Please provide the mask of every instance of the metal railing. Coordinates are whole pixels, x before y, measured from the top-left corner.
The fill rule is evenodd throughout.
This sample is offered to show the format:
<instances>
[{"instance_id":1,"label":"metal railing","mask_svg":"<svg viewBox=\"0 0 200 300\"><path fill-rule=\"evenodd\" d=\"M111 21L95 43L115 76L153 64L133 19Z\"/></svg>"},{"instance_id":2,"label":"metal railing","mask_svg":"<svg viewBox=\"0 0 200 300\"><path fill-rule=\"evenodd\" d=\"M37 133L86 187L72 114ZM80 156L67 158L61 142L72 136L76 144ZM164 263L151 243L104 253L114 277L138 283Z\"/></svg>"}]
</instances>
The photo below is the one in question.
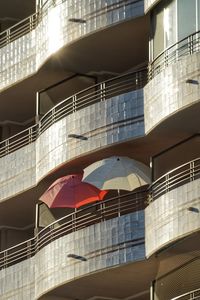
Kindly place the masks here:
<instances>
[{"instance_id":1,"label":"metal railing","mask_svg":"<svg viewBox=\"0 0 200 300\"><path fill-rule=\"evenodd\" d=\"M42 117L39 123L39 135L43 132L53 124L66 116L71 114L81 109L91 105L99 102L104 101L118 95L126 93L143 88L147 81L147 68L142 70L122 75L100 83L86 89L62 101L54 107Z\"/></svg>"},{"instance_id":2,"label":"metal railing","mask_svg":"<svg viewBox=\"0 0 200 300\"><path fill-rule=\"evenodd\" d=\"M41 118L40 122L37 124L28 128L9 138L0 142L0 157L7 155L35 141L41 133L42 133L53 124L66 116L86 107L98 102L104 101L112 97L142 88L146 84L147 80L147 68L139 71L126 74L121 76L115 77L111 79L101 83L92 86L64 100L55 106Z\"/></svg>"},{"instance_id":3,"label":"metal railing","mask_svg":"<svg viewBox=\"0 0 200 300\"><path fill-rule=\"evenodd\" d=\"M0 157L2 157L15 151L35 141L37 137L37 125L33 125L35 126L32 126L7 139L0 142Z\"/></svg>"},{"instance_id":4,"label":"metal railing","mask_svg":"<svg viewBox=\"0 0 200 300\"><path fill-rule=\"evenodd\" d=\"M200 288L195 290L194 290L184 294L171 299L172 300L197 300L197 299L199 300L200 298Z\"/></svg>"},{"instance_id":5,"label":"metal railing","mask_svg":"<svg viewBox=\"0 0 200 300\"><path fill-rule=\"evenodd\" d=\"M150 80L152 79L164 69L168 66L176 62L182 58L183 57L190 54L196 53L200 51L200 31L197 31L169 47L156 57L153 61L149 63L148 72L148 79Z\"/></svg>"},{"instance_id":6,"label":"metal railing","mask_svg":"<svg viewBox=\"0 0 200 300\"><path fill-rule=\"evenodd\" d=\"M17 263L18 263L35 255L35 239L33 238L10 248L4 251L0 252L0 269L6 268Z\"/></svg>"},{"instance_id":7,"label":"metal railing","mask_svg":"<svg viewBox=\"0 0 200 300\"><path fill-rule=\"evenodd\" d=\"M146 205L146 190L138 192L132 192L125 195L118 196L101 202L98 202L85 208L80 209L54 222L40 231L35 237L26 241L15 246L0 252L0 270L27 259L33 256L38 251L51 242L61 237L84 228L92 225L98 223L127 214L134 212L139 211L144 209Z\"/></svg>"},{"instance_id":8,"label":"metal railing","mask_svg":"<svg viewBox=\"0 0 200 300\"><path fill-rule=\"evenodd\" d=\"M1 48L12 42L21 37L27 34L36 28L36 27L38 23L38 15L39 14L35 13L30 16L14 25L6 30L0 33L0 48Z\"/></svg>"},{"instance_id":9,"label":"metal railing","mask_svg":"<svg viewBox=\"0 0 200 300\"><path fill-rule=\"evenodd\" d=\"M197 158L178 167L174 169L162 176L160 178L153 182L149 189L148 202L152 202L153 201L164 194L174 189L187 183L195 180L199 178L200 178L200 158Z\"/></svg>"}]
</instances>

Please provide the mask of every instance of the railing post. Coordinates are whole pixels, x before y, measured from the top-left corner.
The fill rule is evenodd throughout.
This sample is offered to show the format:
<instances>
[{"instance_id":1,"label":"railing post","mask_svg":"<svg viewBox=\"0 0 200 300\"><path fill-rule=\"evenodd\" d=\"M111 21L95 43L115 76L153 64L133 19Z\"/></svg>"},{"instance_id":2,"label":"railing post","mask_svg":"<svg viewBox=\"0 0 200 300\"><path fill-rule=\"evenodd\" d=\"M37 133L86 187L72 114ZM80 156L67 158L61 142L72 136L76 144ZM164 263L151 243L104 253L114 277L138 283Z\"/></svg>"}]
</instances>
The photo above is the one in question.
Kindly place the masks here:
<instances>
[{"instance_id":1,"label":"railing post","mask_svg":"<svg viewBox=\"0 0 200 300\"><path fill-rule=\"evenodd\" d=\"M164 53L164 67L167 67L168 65L168 51L167 49Z\"/></svg>"},{"instance_id":2,"label":"railing post","mask_svg":"<svg viewBox=\"0 0 200 300\"><path fill-rule=\"evenodd\" d=\"M139 81L140 83L139 76L139 72L137 72L136 75L135 79L136 91L138 89Z\"/></svg>"},{"instance_id":3,"label":"railing post","mask_svg":"<svg viewBox=\"0 0 200 300\"><path fill-rule=\"evenodd\" d=\"M27 258L30 258L31 256L31 247L32 249L31 245L32 247L31 241L28 241L27 244Z\"/></svg>"},{"instance_id":4,"label":"railing post","mask_svg":"<svg viewBox=\"0 0 200 300\"><path fill-rule=\"evenodd\" d=\"M169 181L170 177L168 173L165 178L166 183L165 184L166 193L169 192Z\"/></svg>"},{"instance_id":5,"label":"railing post","mask_svg":"<svg viewBox=\"0 0 200 300\"><path fill-rule=\"evenodd\" d=\"M106 220L105 219L104 213L105 211L105 204L104 203L100 203L100 212L102 221Z\"/></svg>"},{"instance_id":6,"label":"railing post","mask_svg":"<svg viewBox=\"0 0 200 300\"><path fill-rule=\"evenodd\" d=\"M72 215L72 231L75 232L76 230L76 207L75 210L73 214Z\"/></svg>"},{"instance_id":7,"label":"railing post","mask_svg":"<svg viewBox=\"0 0 200 300\"><path fill-rule=\"evenodd\" d=\"M29 32L31 32L33 28L33 18L34 17L30 16L29 21Z\"/></svg>"},{"instance_id":8,"label":"railing post","mask_svg":"<svg viewBox=\"0 0 200 300\"><path fill-rule=\"evenodd\" d=\"M188 50L189 54L191 54L193 53L193 37L191 34L188 38L188 48L189 52Z\"/></svg>"},{"instance_id":9,"label":"railing post","mask_svg":"<svg viewBox=\"0 0 200 300\"><path fill-rule=\"evenodd\" d=\"M120 190L118 190L118 217L122 216L121 215L121 203L120 194Z\"/></svg>"},{"instance_id":10,"label":"railing post","mask_svg":"<svg viewBox=\"0 0 200 300\"><path fill-rule=\"evenodd\" d=\"M72 107L73 105L72 109L73 113L76 112L77 100L77 95L75 94L72 98Z\"/></svg>"},{"instance_id":11,"label":"railing post","mask_svg":"<svg viewBox=\"0 0 200 300\"><path fill-rule=\"evenodd\" d=\"M153 78L154 74L154 70L153 72L154 68L154 63L152 62L153 63L149 63L148 66L148 81L149 81Z\"/></svg>"},{"instance_id":12,"label":"railing post","mask_svg":"<svg viewBox=\"0 0 200 300\"><path fill-rule=\"evenodd\" d=\"M189 167L190 169L190 181L194 181L194 161L193 161L191 162L190 163Z\"/></svg>"},{"instance_id":13,"label":"railing post","mask_svg":"<svg viewBox=\"0 0 200 300\"><path fill-rule=\"evenodd\" d=\"M6 33L6 44L10 43L10 29L8 29Z\"/></svg>"},{"instance_id":14,"label":"railing post","mask_svg":"<svg viewBox=\"0 0 200 300\"><path fill-rule=\"evenodd\" d=\"M38 91L36 94L36 123L38 123L40 118L40 94Z\"/></svg>"},{"instance_id":15,"label":"railing post","mask_svg":"<svg viewBox=\"0 0 200 300\"><path fill-rule=\"evenodd\" d=\"M53 125L54 124L56 120L56 115L55 117L56 112L54 107L51 112L52 116L51 114L51 125Z\"/></svg>"},{"instance_id":16,"label":"railing post","mask_svg":"<svg viewBox=\"0 0 200 300\"><path fill-rule=\"evenodd\" d=\"M54 230L54 225L51 225L50 228L50 240L53 241L54 239L53 228Z\"/></svg>"},{"instance_id":17,"label":"railing post","mask_svg":"<svg viewBox=\"0 0 200 300\"><path fill-rule=\"evenodd\" d=\"M3 267L6 268L7 266L7 250L5 250L4 253L4 260Z\"/></svg>"},{"instance_id":18,"label":"railing post","mask_svg":"<svg viewBox=\"0 0 200 300\"><path fill-rule=\"evenodd\" d=\"M5 142L5 153L8 154L9 154L9 140L8 138Z\"/></svg>"},{"instance_id":19,"label":"railing post","mask_svg":"<svg viewBox=\"0 0 200 300\"><path fill-rule=\"evenodd\" d=\"M28 135L28 142L29 144L33 142L32 136L33 138L33 132L32 128L33 127L29 128Z\"/></svg>"},{"instance_id":20,"label":"railing post","mask_svg":"<svg viewBox=\"0 0 200 300\"><path fill-rule=\"evenodd\" d=\"M105 82L104 82L100 84L100 101L105 101L105 90L106 86L105 88Z\"/></svg>"}]
</instances>

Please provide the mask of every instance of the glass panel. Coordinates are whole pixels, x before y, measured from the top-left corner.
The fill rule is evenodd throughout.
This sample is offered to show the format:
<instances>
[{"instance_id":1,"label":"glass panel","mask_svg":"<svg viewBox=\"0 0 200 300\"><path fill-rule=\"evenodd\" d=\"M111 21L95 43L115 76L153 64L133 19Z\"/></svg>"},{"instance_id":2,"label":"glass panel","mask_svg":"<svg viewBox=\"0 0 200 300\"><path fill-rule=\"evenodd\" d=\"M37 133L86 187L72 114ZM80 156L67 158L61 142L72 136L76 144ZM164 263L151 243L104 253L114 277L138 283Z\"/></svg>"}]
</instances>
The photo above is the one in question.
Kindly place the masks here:
<instances>
[{"instance_id":1,"label":"glass panel","mask_svg":"<svg viewBox=\"0 0 200 300\"><path fill-rule=\"evenodd\" d=\"M195 23L196 17L196 0L189 0L191 1L185 0L177 0L178 2L178 40L180 40L195 32L196 30L196 21Z\"/></svg>"},{"instance_id":2,"label":"glass panel","mask_svg":"<svg viewBox=\"0 0 200 300\"><path fill-rule=\"evenodd\" d=\"M161 11L161 9L157 10L153 16L152 21L153 46L153 54L154 58L160 54L164 49L164 34L163 21L163 17L164 13L163 12L163 7Z\"/></svg>"},{"instance_id":3,"label":"glass panel","mask_svg":"<svg viewBox=\"0 0 200 300\"><path fill-rule=\"evenodd\" d=\"M176 1L171 1L165 9L164 12L164 25L165 43L165 47L168 47L173 44L176 43L176 30L177 32L176 23Z\"/></svg>"}]
</instances>

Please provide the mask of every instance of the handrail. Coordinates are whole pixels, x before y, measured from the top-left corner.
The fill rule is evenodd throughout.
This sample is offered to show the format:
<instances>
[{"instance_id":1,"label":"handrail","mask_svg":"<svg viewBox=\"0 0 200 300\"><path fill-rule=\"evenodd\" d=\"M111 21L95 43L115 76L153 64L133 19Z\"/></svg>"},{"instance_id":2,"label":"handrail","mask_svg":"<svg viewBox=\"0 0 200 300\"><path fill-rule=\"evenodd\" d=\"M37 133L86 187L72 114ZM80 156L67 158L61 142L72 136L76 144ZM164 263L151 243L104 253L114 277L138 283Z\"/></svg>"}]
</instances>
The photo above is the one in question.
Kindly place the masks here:
<instances>
[{"instance_id":1,"label":"handrail","mask_svg":"<svg viewBox=\"0 0 200 300\"><path fill-rule=\"evenodd\" d=\"M182 185L200 178L200 158L197 158L184 164L168 172L153 182L149 188L149 197L148 201L151 202L160 197L164 194Z\"/></svg>"},{"instance_id":2,"label":"handrail","mask_svg":"<svg viewBox=\"0 0 200 300\"><path fill-rule=\"evenodd\" d=\"M168 66L176 62L186 55L195 53L200 52L200 31L196 31L196 32L189 35L185 38L182 39L176 43L170 46L160 53L153 61L149 63L148 69L148 76L149 80L153 79L159 73Z\"/></svg>"},{"instance_id":3,"label":"handrail","mask_svg":"<svg viewBox=\"0 0 200 300\"><path fill-rule=\"evenodd\" d=\"M17 150L35 141L37 138L38 125L36 124L20 132L15 135L11 136L11 137L0 142L0 158Z\"/></svg>"},{"instance_id":4,"label":"handrail","mask_svg":"<svg viewBox=\"0 0 200 300\"><path fill-rule=\"evenodd\" d=\"M63 236L94 224L130 213L142 210L146 207L146 190L143 190L139 192L132 192L105 200L91 205L85 208L82 208L76 211L57 220L49 225L43 229L34 237L24 242L20 243L1 252L0 253L0 269L5 268L22 261L26 259L35 255L38 251L51 242Z\"/></svg>"},{"instance_id":5,"label":"handrail","mask_svg":"<svg viewBox=\"0 0 200 300\"><path fill-rule=\"evenodd\" d=\"M101 102L117 95L118 95L143 88L147 81L147 68L141 70L121 75L92 86L85 89L73 95L62 101L56 105L50 110L40 119L39 126L39 134L43 133L44 131L54 123L64 117L92 104L96 103Z\"/></svg>"},{"instance_id":6,"label":"handrail","mask_svg":"<svg viewBox=\"0 0 200 300\"><path fill-rule=\"evenodd\" d=\"M173 300L195 300L200 299L200 288L198 289L196 289L186 293L178 296L174 298L170 299Z\"/></svg>"},{"instance_id":7,"label":"handrail","mask_svg":"<svg viewBox=\"0 0 200 300\"><path fill-rule=\"evenodd\" d=\"M56 122L70 114L96 103L103 101L115 96L142 88L146 84L147 80L147 69L142 69L134 72L121 75L95 85L94 85L75 94L62 101L56 105L41 118L38 124L32 126L14 135L7 139L0 142L0 158L17 150L35 141L39 136L42 133L48 128Z\"/></svg>"},{"instance_id":8,"label":"handrail","mask_svg":"<svg viewBox=\"0 0 200 300\"><path fill-rule=\"evenodd\" d=\"M38 13L35 13L22 20L16 24L10 27L4 31L0 33L0 48L1 48L14 41L15 40L28 33L35 29L38 23Z\"/></svg>"}]
</instances>

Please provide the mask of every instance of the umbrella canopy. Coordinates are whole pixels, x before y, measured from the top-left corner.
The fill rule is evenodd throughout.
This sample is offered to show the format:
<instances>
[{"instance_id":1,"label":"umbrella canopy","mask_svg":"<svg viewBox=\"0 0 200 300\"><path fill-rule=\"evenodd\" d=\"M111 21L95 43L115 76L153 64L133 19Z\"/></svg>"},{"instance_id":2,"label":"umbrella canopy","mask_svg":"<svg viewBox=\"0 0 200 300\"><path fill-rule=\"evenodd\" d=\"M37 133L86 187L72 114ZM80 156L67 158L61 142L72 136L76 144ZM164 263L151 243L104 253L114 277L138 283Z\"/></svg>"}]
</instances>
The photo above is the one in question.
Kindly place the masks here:
<instances>
[{"instance_id":1,"label":"umbrella canopy","mask_svg":"<svg viewBox=\"0 0 200 300\"><path fill-rule=\"evenodd\" d=\"M120 157L114 156L94 163L86 168L84 171L83 181L90 183L99 188L109 190L109 189L126 190L131 191L143 185L150 183L150 168L142 163L127 157Z\"/></svg>"},{"instance_id":2,"label":"umbrella canopy","mask_svg":"<svg viewBox=\"0 0 200 300\"><path fill-rule=\"evenodd\" d=\"M49 208L62 207L77 208L81 206L95 201L99 201L103 199L107 192L108 191L102 191L88 183L81 181L83 174L76 174L72 175L65 176L56 180L45 192L40 198L40 200L47 204Z\"/></svg>"}]
</instances>

